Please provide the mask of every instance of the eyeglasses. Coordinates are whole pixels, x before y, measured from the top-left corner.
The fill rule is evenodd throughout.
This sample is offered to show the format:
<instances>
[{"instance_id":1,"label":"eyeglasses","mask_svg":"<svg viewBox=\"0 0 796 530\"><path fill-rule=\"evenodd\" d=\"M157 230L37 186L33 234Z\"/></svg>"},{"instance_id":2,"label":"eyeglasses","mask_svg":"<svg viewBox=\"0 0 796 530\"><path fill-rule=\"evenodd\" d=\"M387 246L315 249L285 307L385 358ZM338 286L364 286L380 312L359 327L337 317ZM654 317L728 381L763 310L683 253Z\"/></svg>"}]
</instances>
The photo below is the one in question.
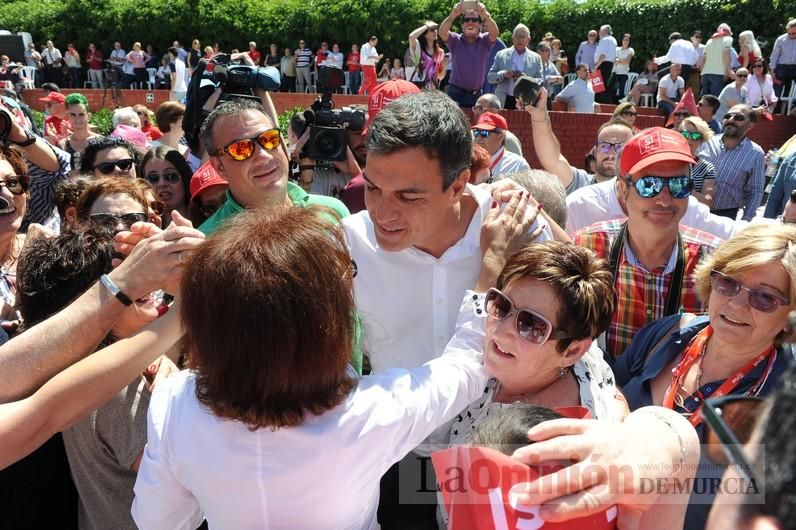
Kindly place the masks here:
<instances>
[{"instance_id":1,"label":"eyeglasses","mask_svg":"<svg viewBox=\"0 0 796 530\"><path fill-rule=\"evenodd\" d=\"M143 222L147 220L147 214L143 213L129 213L121 215L117 215L108 213L97 213L89 216L90 221L108 227L114 228L121 223L127 228L130 228L135 222Z\"/></svg>"},{"instance_id":2,"label":"eyeglasses","mask_svg":"<svg viewBox=\"0 0 796 530\"><path fill-rule=\"evenodd\" d=\"M480 23L481 21L482 20L478 17L464 17L463 20L466 23Z\"/></svg>"},{"instance_id":3,"label":"eyeglasses","mask_svg":"<svg viewBox=\"0 0 796 530\"><path fill-rule=\"evenodd\" d=\"M635 117L639 114L637 112L629 110L622 112L622 115L625 116Z\"/></svg>"},{"instance_id":4,"label":"eyeglasses","mask_svg":"<svg viewBox=\"0 0 796 530\"><path fill-rule=\"evenodd\" d=\"M120 171L129 171L133 164L133 158L122 159L122 160L107 162L102 162L95 165L94 168L104 175L112 174L117 168Z\"/></svg>"},{"instance_id":5,"label":"eyeglasses","mask_svg":"<svg viewBox=\"0 0 796 530\"><path fill-rule=\"evenodd\" d=\"M706 432L703 447L709 459L716 463L724 465L733 464L749 483L754 480L759 487L763 484L757 476L743 450L742 446L749 442L757 419L761 414L765 401L761 397L732 395L714 399L708 399L700 410L701 414L709 428Z\"/></svg>"},{"instance_id":6,"label":"eyeglasses","mask_svg":"<svg viewBox=\"0 0 796 530\"><path fill-rule=\"evenodd\" d=\"M693 132L685 130L680 132L685 139L689 140L698 141L702 139L703 137L702 133L695 131Z\"/></svg>"},{"instance_id":7,"label":"eyeglasses","mask_svg":"<svg viewBox=\"0 0 796 530\"><path fill-rule=\"evenodd\" d=\"M775 294L761 289L745 287L737 280L714 269L711 273L711 285L712 289L722 296L731 297L735 297L742 289L749 292L748 302L751 307L765 313L770 313L776 311L779 306L786 306L790 303L787 299Z\"/></svg>"},{"instance_id":8,"label":"eyeglasses","mask_svg":"<svg viewBox=\"0 0 796 530\"><path fill-rule=\"evenodd\" d=\"M597 142L596 149L600 152L604 154L608 154L612 150L617 155L622 148L625 142L612 143L610 142Z\"/></svg>"},{"instance_id":9,"label":"eyeglasses","mask_svg":"<svg viewBox=\"0 0 796 530\"><path fill-rule=\"evenodd\" d=\"M677 111L679 112L675 112L672 114L676 117L680 117L684 118L689 117L692 115L688 112L681 112Z\"/></svg>"},{"instance_id":10,"label":"eyeglasses","mask_svg":"<svg viewBox=\"0 0 796 530\"><path fill-rule=\"evenodd\" d=\"M655 197L661 193L666 185L673 199L682 199L688 197L691 193L693 185L690 175L685 176L670 177L650 176L645 176L640 178L634 182L629 177L625 179L626 184L634 187L639 196L643 198L651 198Z\"/></svg>"},{"instance_id":11,"label":"eyeglasses","mask_svg":"<svg viewBox=\"0 0 796 530\"><path fill-rule=\"evenodd\" d=\"M475 129L472 131L474 139L479 137L483 138L487 138L492 134L496 134L502 132L498 129L490 130L477 129Z\"/></svg>"},{"instance_id":12,"label":"eyeglasses","mask_svg":"<svg viewBox=\"0 0 796 530\"><path fill-rule=\"evenodd\" d=\"M475 112L483 111L487 110L487 108L483 106L479 105L476 105L472 107L472 111Z\"/></svg>"},{"instance_id":13,"label":"eyeglasses","mask_svg":"<svg viewBox=\"0 0 796 530\"><path fill-rule=\"evenodd\" d=\"M742 113L728 113L724 115L723 119L724 121L731 120L741 122L746 121L747 117Z\"/></svg>"},{"instance_id":14,"label":"eyeglasses","mask_svg":"<svg viewBox=\"0 0 796 530\"><path fill-rule=\"evenodd\" d=\"M518 334L524 339L540 346L550 339L564 339L570 336L562 330L554 330L550 321L534 311L527 309L516 309L511 301L505 294L494 288L490 288L487 293L485 299L485 307L488 317L501 321L516 313L516 326Z\"/></svg>"},{"instance_id":15,"label":"eyeglasses","mask_svg":"<svg viewBox=\"0 0 796 530\"><path fill-rule=\"evenodd\" d=\"M0 186L4 186L14 195L21 195L28 191L28 179L27 175L10 175L5 177L0 178Z\"/></svg>"},{"instance_id":16,"label":"eyeglasses","mask_svg":"<svg viewBox=\"0 0 796 530\"><path fill-rule=\"evenodd\" d=\"M169 184L173 184L178 183L181 179L180 175L176 172L165 172L161 174L155 172L146 173L145 180L151 184L156 185L162 180Z\"/></svg>"},{"instance_id":17,"label":"eyeglasses","mask_svg":"<svg viewBox=\"0 0 796 530\"><path fill-rule=\"evenodd\" d=\"M748 78L748 74L736 74L736 77L741 78Z\"/></svg>"},{"instance_id":18,"label":"eyeglasses","mask_svg":"<svg viewBox=\"0 0 796 530\"><path fill-rule=\"evenodd\" d=\"M221 156L226 152L232 158L237 161L243 161L248 159L254 154L256 142L264 149L270 151L278 147L281 142L281 137L280 130L275 128L267 130L252 138L237 140L218 150L214 155Z\"/></svg>"}]
</instances>

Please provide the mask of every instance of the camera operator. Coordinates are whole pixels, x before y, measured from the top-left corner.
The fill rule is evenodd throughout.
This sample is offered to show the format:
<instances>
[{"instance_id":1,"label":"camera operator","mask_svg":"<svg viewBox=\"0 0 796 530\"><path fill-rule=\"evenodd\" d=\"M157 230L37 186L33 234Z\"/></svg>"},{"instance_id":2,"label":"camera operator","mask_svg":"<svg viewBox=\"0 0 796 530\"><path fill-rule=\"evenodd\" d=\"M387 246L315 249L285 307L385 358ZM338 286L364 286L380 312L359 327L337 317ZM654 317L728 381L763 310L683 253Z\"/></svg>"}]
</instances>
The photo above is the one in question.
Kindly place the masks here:
<instances>
[{"instance_id":1,"label":"camera operator","mask_svg":"<svg viewBox=\"0 0 796 530\"><path fill-rule=\"evenodd\" d=\"M70 156L65 152L51 145L34 133L30 122L14 102L3 96L0 100L0 144L12 146L21 153L26 162L30 196L27 206L27 211L19 231L24 232L32 222L58 228L58 217L54 209L54 189L57 183L67 178L70 170Z\"/></svg>"}]
</instances>

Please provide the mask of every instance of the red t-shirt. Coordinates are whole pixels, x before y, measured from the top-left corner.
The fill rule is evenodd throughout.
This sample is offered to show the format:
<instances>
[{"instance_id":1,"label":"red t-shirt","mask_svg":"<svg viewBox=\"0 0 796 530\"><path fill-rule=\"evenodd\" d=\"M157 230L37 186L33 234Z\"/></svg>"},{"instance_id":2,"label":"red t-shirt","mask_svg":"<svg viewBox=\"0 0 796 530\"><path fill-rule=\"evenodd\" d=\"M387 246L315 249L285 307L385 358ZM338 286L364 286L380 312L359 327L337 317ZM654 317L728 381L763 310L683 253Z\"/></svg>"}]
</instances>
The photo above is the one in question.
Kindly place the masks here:
<instances>
[{"instance_id":1,"label":"red t-shirt","mask_svg":"<svg viewBox=\"0 0 796 530\"><path fill-rule=\"evenodd\" d=\"M95 70L103 68L103 55L101 51L95 50L93 53L89 51L86 56L87 61L90 69L95 69Z\"/></svg>"},{"instance_id":2,"label":"red t-shirt","mask_svg":"<svg viewBox=\"0 0 796 530\"><path fill-rule=\"evenodd\" d=\"M257 50L251 51L253 50L249 50L249 55L252 60L255 64L256 65L260 65L261 55L261 53Z\"/></svg>"},{"instance_id":3,"label":"red t-shirt","mask_svg":"<svg viewBox=\"0 0 796 530\"><path fill-rule=\"evenodd\" d=\"M348 66L348 71L351 72L360 71L361 67L359 63L360 59L360 54L357 52L352 52L347 55L346 61Z\"/></svg>"},{"instance_id":4,"label":"red t-shirt","mask_svg":"<svg viewBox=\"0 0 796 530\"><path fill-rule=\"evenodd\" d=\"M321 50L319 50L316 54L315 60L317 65L320 66L323 61L325 61L328 56L328 51L325 52Z\"/></svg>"},{"instance_id":5,"label":"red t-shirt","mask_svg":"<svg viewBox=\"0 0 796 530\"><path fill-rule=\"evenodd\" d=\"M147 138L151 141L155 141L160 139L164 135L158 128L153 126L151 123L147 123L146 125L142 126L141 131L146 134Z\"/></svg>"}]
</instances>

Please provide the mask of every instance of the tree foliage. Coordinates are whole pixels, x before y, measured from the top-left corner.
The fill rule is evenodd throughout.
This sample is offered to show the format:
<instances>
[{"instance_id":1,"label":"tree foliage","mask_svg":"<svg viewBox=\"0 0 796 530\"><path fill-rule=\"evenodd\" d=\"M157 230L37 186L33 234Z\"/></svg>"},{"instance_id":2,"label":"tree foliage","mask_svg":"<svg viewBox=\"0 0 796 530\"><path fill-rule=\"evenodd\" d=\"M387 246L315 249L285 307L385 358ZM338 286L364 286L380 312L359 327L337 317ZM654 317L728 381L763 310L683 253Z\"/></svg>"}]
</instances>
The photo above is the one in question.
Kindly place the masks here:
<instances>
[{"instance_id":1,"label":"tree foliage","mask_svg":"<svg viewBox=\"0 0 796 530\"><path fill-rule=\"evenodd\" d=\"M104 50L110 50L114 40L120 40L126 50L137 40L163 50L175 40L185 43L199 37L203 45L218 42L223 49L244 48L249 40L255 40L264 51L270 43L292 47L304 38L313 49L323 40L340 43L343 50L347 50L351 43L364 43L370 35L380 36L380 49L386 55L403 54L409 32L427 19L441 22L452 6L451 0L280 0L275 1L247 0L7 0L0 5L0 28L31 33L37 43L50 39L63 49L71 41L82 51L92 41ZM548 31L560 37L571 60L588 31L610 23L616 36L631 32L636 53L635 69L640 69L644 59L653 53L664 54L668 46L667 39L669 32L678 31L687 36L699 29L708 38L720 22L728 22L737 34L749 28L764 42L764 54L769 55L775 38L784 32L785 21L796 16L796 0L589 0L583 4L570 0L556 0L543 4L536 0L484 0L499 26L504 40L509 41L512 28L520 21L530 27L534 39L539 39Z\"/></svg>"}]
</instances>

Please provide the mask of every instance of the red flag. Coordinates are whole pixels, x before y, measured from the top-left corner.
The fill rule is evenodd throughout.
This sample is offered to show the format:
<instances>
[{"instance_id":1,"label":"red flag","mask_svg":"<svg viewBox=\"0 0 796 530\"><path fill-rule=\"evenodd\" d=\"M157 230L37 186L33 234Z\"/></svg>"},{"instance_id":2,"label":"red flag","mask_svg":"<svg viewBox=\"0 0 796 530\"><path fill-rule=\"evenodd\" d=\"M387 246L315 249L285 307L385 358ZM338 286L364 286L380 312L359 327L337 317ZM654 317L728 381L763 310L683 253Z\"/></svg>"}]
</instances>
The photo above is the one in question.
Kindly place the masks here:
<instances>
[{"instance_id":1,"label":"red flag","mask_svg":"<svg viewBox=\"0 0 796 530\"><path fill-rule=\"evenodd\" d=\"M681 99L677 104L667 120L666 127L668 127L674 122L674 113L682 110L686 110L693 116L698 116L698 110L694 96L691 88L688 88Z\"/></svg>"}]
</instances>

